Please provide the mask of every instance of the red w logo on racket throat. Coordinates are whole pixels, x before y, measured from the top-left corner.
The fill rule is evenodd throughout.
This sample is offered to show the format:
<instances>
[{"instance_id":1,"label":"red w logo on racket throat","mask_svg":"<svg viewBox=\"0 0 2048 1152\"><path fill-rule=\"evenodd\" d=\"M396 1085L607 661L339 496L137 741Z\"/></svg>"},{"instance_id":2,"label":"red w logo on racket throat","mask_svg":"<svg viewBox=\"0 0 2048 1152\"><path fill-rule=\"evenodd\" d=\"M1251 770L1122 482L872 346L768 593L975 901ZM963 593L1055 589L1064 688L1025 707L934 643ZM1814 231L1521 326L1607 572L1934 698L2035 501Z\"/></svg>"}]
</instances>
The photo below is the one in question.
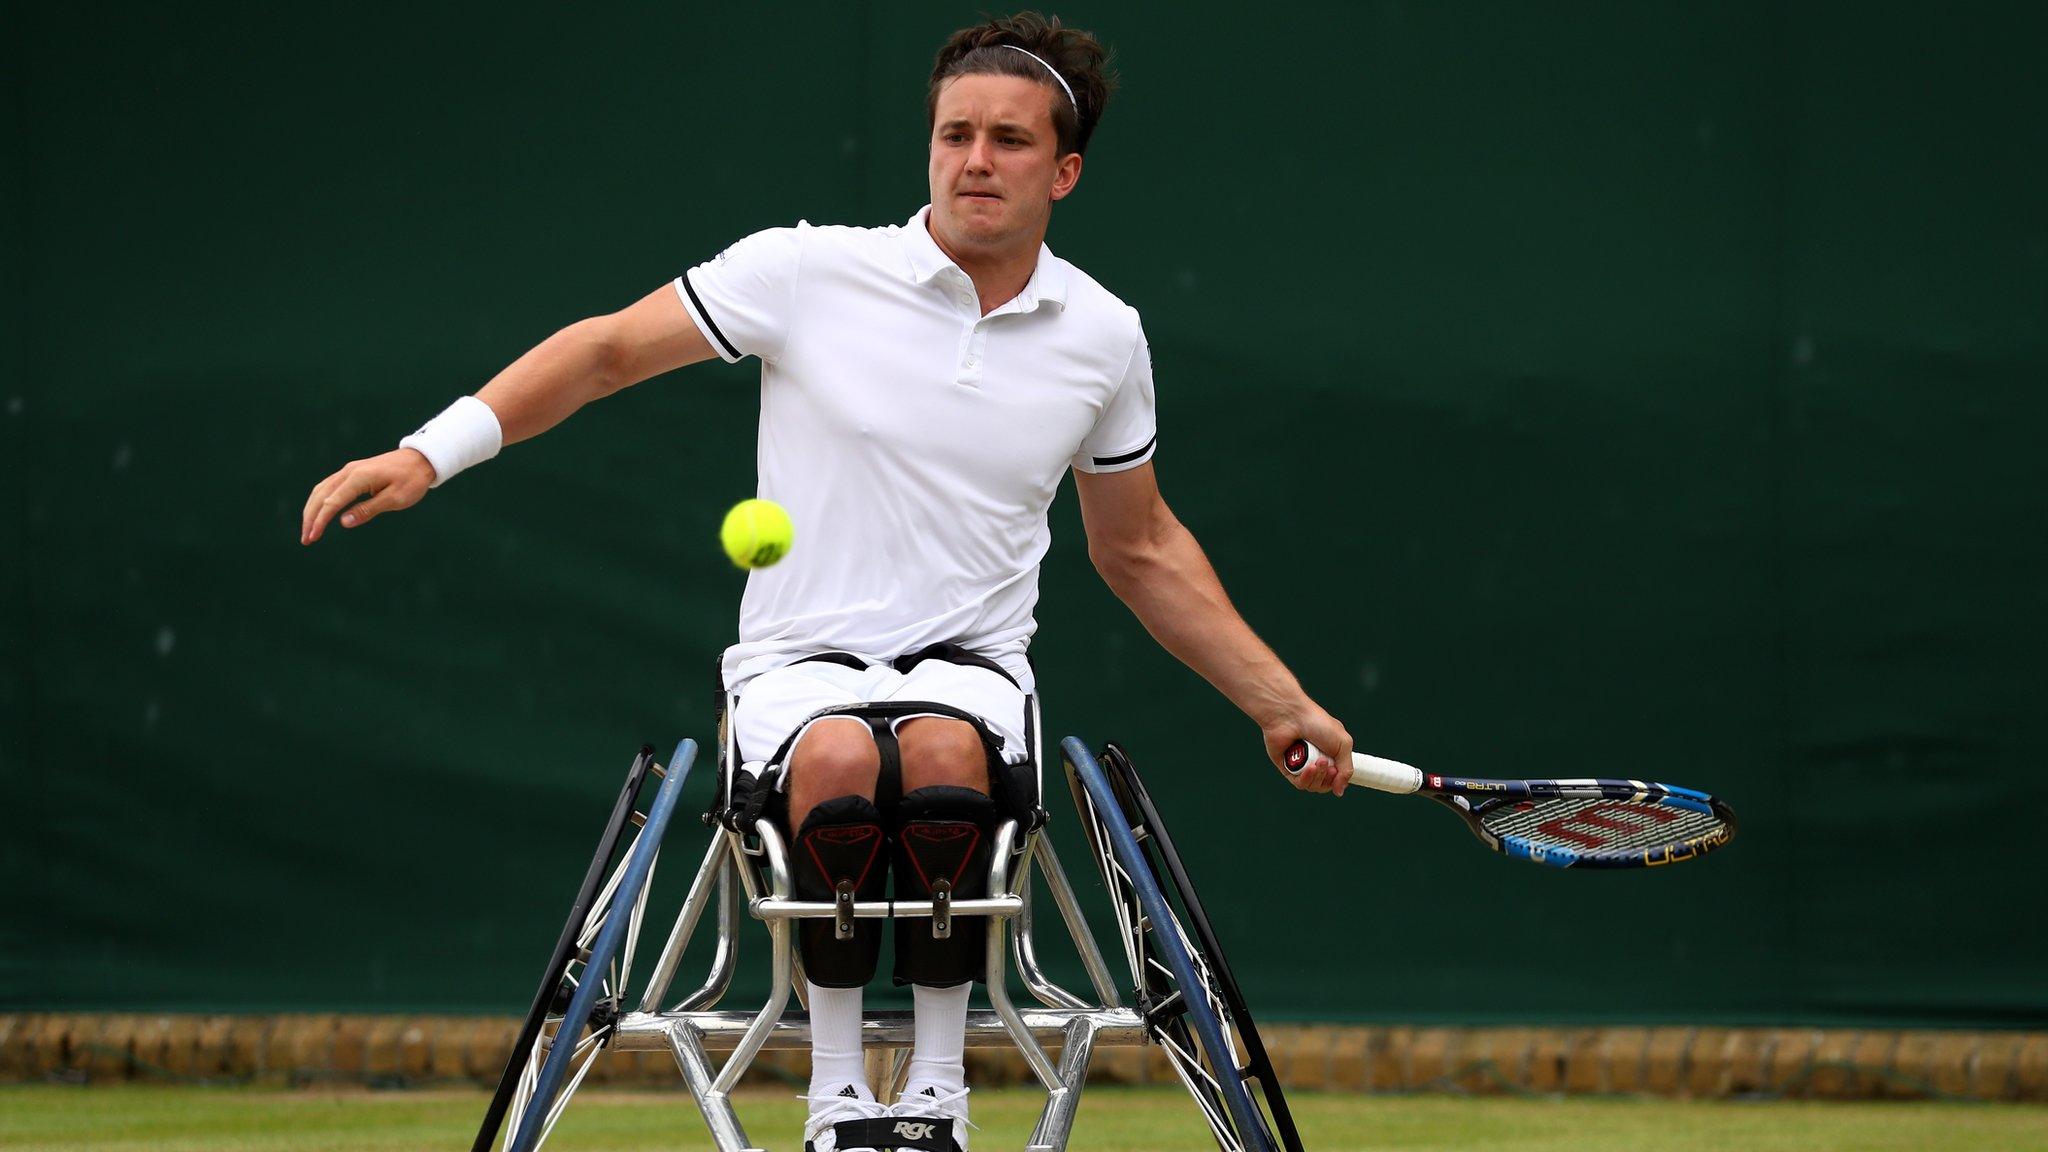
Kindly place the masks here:
<instances>
[{"instance_id":1,"label":"red w logo on racket throat","mask_svg":"<svg viewBox=\"0 0 2048 1152\"><path fill-rule=\"evenodd\" d=\"M1680 817L1655 806L1610 801L1599 803L1574 813L1544 822L1537 827L1537 832L1553 839L1592 849L1603 847L1615 838L1612 833L1630 834L1643 832L1678 821Z\"/></svg>"}]
</instances>

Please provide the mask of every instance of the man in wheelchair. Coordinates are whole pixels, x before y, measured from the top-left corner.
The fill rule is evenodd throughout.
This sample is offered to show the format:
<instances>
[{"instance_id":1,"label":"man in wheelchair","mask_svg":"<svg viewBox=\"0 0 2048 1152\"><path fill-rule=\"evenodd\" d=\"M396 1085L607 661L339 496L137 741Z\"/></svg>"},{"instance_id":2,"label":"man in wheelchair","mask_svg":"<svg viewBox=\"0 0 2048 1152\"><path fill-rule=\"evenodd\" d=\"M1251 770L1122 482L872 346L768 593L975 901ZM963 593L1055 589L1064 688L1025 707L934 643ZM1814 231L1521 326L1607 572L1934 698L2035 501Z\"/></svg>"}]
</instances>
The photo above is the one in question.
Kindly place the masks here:
<instances>
[{"instance_id":1,"label":"man in wheelchair","mask_svg":"<svg viewBox=\"0 0 2048 1152\"><path fill-rule=\"evenodd\" d=\"M1342 791L1352 740L1236 613L1198 543L1162 500L1152 463L1157 441L1151 356L1136 312L1043 245L1053 206L1077 187L1086 146L1114 87L1106 49L1091 35L1029 13L960 29L939 51L928 90L930 204L900 227L783 227L751 235L622 311L564 328L384 455L351 463L315 487L303 512L302 543L314 543L336 516L347 529L414 504L460 470L552 427L589 401L710 356L762 360L758 493L785 506L799 527L799 545L781 565L751 572L742 602L738 640L721 665L752 808L786 814L798 899L880 900L892 878L896 900L972 899L986 884L990 829L1005 809L1005 768L1023 760L1038 568L1049 546L1047 511L1063 475L1072 471L1094 567L1154 637L1256 722L1276 770L1288 746L1306 740L1327 756L1288 781L1310 792ZM804 919L798 931L814 1044L807 1149L967 1145L962 1042L970 987L982 975L983 931L902 917L896 923L896 980L914 987L915 1038L905 1091L893 1106L877 1104L860 1056L862 990L876 973L881 928L873 923ZM900 1144L842 1144L840 1134L887 1117ZM1190 146L1188 162L1208 164L1214 152Z\"/></svg>"}]
</instances>

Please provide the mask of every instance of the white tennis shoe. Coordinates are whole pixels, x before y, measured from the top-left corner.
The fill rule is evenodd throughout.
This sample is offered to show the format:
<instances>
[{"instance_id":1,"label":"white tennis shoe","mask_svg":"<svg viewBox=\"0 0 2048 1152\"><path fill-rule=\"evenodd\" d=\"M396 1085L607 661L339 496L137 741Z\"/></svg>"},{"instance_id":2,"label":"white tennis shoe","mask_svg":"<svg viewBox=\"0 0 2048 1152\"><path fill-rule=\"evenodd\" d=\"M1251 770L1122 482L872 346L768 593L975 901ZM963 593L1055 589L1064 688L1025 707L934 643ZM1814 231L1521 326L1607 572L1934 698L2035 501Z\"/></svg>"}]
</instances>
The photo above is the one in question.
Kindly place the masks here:
<instances>
[{"instance_id":1,"label":"white tennis shoe","mask_svg":"<svg viewBox=\"0 0 2048 1152\"><path fill-rule=\"evenodd\" d=\"M966 1152L968 1145L968 1130L973 1127L968 1118L968 1088L950 1089L931 1084L910 1084L889 1108L889 1116L914 1123L929 1122L938 1125L938 1135L950 1135L958 1152Z\"/></svg>"},{"instance_id":2,"label":"white tennis shoe","mask_svg":"<svg viewBox=\"0 0 2048 1152\"><path fill-rule=\"evenodd\" d=\"M835 1126L842 1121L885 1118L891 1115L890 1109L876 1101L865 1087L848 1083L837 1090L805 1096L811 1110L804 1131L804 1152L874 1152L874 1145L858 1145L841 1148L837 1143Z\"/></svg>"}]
</instances>

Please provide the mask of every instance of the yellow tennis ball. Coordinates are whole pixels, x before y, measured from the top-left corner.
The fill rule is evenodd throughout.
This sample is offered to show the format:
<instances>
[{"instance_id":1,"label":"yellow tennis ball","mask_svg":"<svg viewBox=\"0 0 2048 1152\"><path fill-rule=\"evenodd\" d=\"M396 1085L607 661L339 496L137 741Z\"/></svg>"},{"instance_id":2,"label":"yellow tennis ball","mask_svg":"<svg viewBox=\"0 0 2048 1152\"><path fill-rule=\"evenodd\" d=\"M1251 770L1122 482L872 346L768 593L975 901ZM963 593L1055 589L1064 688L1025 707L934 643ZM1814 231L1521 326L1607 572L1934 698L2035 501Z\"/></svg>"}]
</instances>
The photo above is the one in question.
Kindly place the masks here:
<instances>
[{"instance_id":1,"label":"yellow tennis ball","mask_svg":"<svg viewBox=\"0 0 2048 1152\"><path fill-rule=\"evenodd\" d=\"M737 504L728 512L721 527L720 538L725 551L735 565L743 569L761 568L776 564L789 550L793 541L793 525L788 513L779 505L766 499L748 499Z\"/></svg>"}]
</instances>

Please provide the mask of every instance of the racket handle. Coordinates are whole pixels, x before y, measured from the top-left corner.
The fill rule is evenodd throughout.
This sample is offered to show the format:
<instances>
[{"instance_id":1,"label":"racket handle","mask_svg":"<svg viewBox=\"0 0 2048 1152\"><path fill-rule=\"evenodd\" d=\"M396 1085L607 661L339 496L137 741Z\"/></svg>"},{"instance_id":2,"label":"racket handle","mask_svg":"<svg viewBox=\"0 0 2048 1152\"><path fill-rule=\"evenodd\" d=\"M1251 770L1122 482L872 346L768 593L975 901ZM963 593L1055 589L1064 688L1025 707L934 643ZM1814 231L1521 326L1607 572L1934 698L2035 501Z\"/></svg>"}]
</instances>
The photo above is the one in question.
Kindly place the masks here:
<instances>
[{"instance_id":1,"label":"racket handle","mask_svg":"<svg viewBox=\"0 0 2048 1152\"><path fill-rule=\"evenodd\" d=\"M1417 769L1402 762L1353 752L1350 779L1352 784L1398 794L1411 794L1420 789L1424 775ZM1297 774L1324 753L1304 741L1298 741L1288 749L1284 759L1289 774Z\"/></svg>"}]
</instances>

